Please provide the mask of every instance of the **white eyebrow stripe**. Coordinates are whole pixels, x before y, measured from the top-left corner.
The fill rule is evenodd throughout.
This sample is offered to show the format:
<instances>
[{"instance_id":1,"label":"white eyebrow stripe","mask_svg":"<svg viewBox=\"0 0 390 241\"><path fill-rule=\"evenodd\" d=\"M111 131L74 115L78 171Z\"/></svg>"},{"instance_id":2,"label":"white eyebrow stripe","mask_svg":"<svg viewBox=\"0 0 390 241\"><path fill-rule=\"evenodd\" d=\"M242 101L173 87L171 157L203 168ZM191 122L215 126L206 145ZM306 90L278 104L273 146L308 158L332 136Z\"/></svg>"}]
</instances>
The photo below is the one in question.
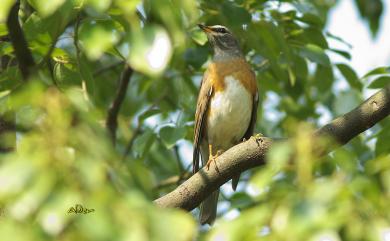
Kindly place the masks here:
<instances>
[{"instance_id":1,"label":"white eyebrow stripe","mask_svg":"<svg viewBox=\"0 0 390 241\"><path fill-rule=\"evenodd\" d=\"M216 32L214 34L220 35L224 35L225 33L218 32L217 29L221 28L225 30L227 33L232 34L230 30L226 27L221 25L215 25L208 27Z\"/></svg>"},{"instance_id":2,"label":"white eyebrow stripe","mask_svg":"<svg viewBox=\"0 0 390 241\"><path fill-rule=\"evenodd\" d=\"M222 28L226 29L226 27L221 25L212 25L214 26L210 26L210 28Z\"/></svg>"}]
</instances>

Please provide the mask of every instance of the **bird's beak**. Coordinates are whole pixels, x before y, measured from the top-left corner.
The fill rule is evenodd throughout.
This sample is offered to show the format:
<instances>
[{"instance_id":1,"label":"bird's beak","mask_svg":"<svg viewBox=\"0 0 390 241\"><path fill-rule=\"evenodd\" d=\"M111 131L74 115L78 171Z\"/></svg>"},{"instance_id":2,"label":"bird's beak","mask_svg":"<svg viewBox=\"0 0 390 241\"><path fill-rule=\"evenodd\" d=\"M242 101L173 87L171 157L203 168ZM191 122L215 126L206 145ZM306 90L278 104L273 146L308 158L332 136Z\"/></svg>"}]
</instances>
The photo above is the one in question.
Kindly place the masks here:
<instances>
[{"instance_id":1,"label":"bird's beak","mask_svg":"<svg viewBox=\"0 0 390 241\"><path fill-rule=\"evenodd\" d=\"M211 33L214 31L212 29L207 26L206 26L202 24L198 24L199 28L200 28L206 33Z\"/></svg>"}]
</instances>

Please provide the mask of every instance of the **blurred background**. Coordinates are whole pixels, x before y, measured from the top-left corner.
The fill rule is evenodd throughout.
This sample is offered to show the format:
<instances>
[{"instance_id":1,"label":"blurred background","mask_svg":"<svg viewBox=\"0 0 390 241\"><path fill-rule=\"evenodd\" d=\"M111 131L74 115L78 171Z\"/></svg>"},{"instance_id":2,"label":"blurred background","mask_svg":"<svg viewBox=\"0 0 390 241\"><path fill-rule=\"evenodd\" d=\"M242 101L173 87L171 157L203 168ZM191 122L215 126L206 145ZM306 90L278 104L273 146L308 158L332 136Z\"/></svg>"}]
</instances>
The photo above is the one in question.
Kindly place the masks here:
<instances>
[{"instance_id":1,"label":"blurred background","mask_svg":"<svg viewBox=\"0 0 390 241\"><path fill-rule=\"evenodd\" d=\"M371 95L390 83L390 27L389 0L212 0L129 0L2 0L0 10L0 240L279 240L377 240L390 241L390 128L390 122L387 118L342 147L319 159L311 154L310 132L354 108ZM270 137L291 137L291 141L273 147L269 152L267 165L242 173L237 192L232 192L230 185L223 185L215 226L199 226L197 221L198 209L189 213L181 210L156 208L152 201L176 188L191 175L193 127L197 94L202 76L212 56L206 37L197 27L198 23L226 25L237 36L248 61L255 70L261 97L256 131ZM68 213L76 204L95 211L87 213ZM19 27L23 35L13 38ZM293 157L294 163L287 163Z\"/></svg>"}]
</instances>

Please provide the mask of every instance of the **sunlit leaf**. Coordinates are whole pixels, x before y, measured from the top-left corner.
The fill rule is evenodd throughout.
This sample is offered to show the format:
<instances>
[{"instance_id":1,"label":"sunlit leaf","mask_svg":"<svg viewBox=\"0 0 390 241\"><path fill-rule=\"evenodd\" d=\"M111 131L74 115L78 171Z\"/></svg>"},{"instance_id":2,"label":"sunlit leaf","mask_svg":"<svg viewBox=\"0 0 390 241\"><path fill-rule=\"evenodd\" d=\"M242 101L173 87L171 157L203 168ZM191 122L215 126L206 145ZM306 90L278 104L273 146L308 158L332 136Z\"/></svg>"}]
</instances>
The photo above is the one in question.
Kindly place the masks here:
<instances>
[{"instance_id":1,"label":"sunlit leaf","mask_svg":"<svg viewBox=\"0 0 390 241\"><path fill-rule=\"evenodd\" d=\"M163 28L156 26L147 26L140 32L134 32L131 36L131 48L128 60L131 66L137 70L149 75L156 75L161 74L166 67L170 59L172 52L172 48L170 39L167 33Z\"/></svg>"},{"instance_id":2,"label":"sunlit leaf","mask_svg":"<svg viewBox=\"0 0 390 241\"><path fill-rule=\"evenodd\" d=\"M0 15L0 22L4 22L8 16L9 12L10 11L13 4L14 4L15 0L4 0L1 2Z\"/></svg>"},{"instance_id":3,"label":"sunlit leaf","mask_svg":"<svg viewBox=\"0 0 390 241\"><path fill-rule=\"evenodd\" d=\"M8 34L8 31L6 26L5 23L1 23L0 24L0 36L3 36ZM1 22L1 19L0 21Z\"/></svg>"},{"instance_id":4,"label":"sunlit leaf","mask_svg":"<svg viewBox=\"0 0 390 241\"><path fill-rule=\"evenodd\" d=\"M48 1L40 0L29 0L30 4L35 8L36 8L39 14L44 17L48 16L54 13L66 0L52 0Z\"/></svg>"},{"instance_id":5,"label":"sunlit leaf","mask_svg":"<svg viewBox=\"0 0 390 241\"><path fill-rule=\"evenodd\" d=\"M349 66L345 64L336 64L337 67L348 82L352 88L361 89L363 86L354 70Z\"/></svg>"},{"instance_id":6,"label":"sunlit leaf","mask_svg":"<svg viewBox=\"0 0 390 241\"><path fill-rule=\"evenodd\" d=\"M373 70L372 70L362 77L365 78L366 78L370 76L384 74L389 74L390 72L390 67L386 66L384 67L380 67L376 68Z\"/></svg>"},{"instance_id":7,"label":"sunlit leaf","mask_svg":"<svg viewBox=\"0 0 390 241\"><path fill-rule=\"evenodd\" d=\"M86 54L91 60L95 60L99 58L104 52L110 48L119 41L120 37L120 28L118 24L110 20L104 20L96 21L91 19L91 20L83 22L79 30L79 34L80 40L84 47Z\"/></svg>"},{"instance_id":8,"label":"sunlit leaf","mask_svg":"<svg viewBox=\"0 0 390 241\"><path fill-rule=\"evenodd\" d=\"M349 111L356 107L359 103L361 101L361 97L357 93L356 91L349 91L347 92L343 92L338 96L333 105L334 110L336 115L340 115L344 114Z\"/></svg>"},{"instance_id":9,"label":"sunlit leaf","mask_svg":"<svg viewBox=\"0 0 390 241\"><path fill-rule=\"evenodd\" d=\"M97 10L102 12L107 10L109 7L111 3L111 0L87 0L87 3L94 7Z\"/></svg>"},{"instance_id":10,"label":"sunlit leaf","mask_svg":"<svg viewBox=\"0 0 390 241\"><path fill-rule=\"evenodd\" d=\"M135 139L133 150L136 155L136 156L141 157L150 149L155 139L155 135L152 129L147 129L139 136Z\"/></svg>"},{"instance_id":11,"label":"sunlit leaf","mask_svg":"<svg viewBox=\"0 0 390 241\"><path fill-rule=\"evenodd\" d=\"M191 36L193 40L197 43L201 45L203 45L207 42L207 38L205 34L206 33L203 33L200 29L198 30L191 31Z\"/></svg>"},{"instance_id":12,"label":"sunlit leaf","mask_svg":"<svg viewBox=\"0 0 390 241\"><path fill-rule=\"evenodd\" d=\"M159 132L160 137L166 146L168 148L172 148L178 140L182 139L183 138L185 134L185 130L184 127L174 126L164 126L166 127L162 127Z\"/></svg>"},{"instance_id":13,"label":"sunlit leaf","mask_svg":"<svg viewBox=\"0 0 390 241\"><path fill-rule=\"evenodd\" d=\"M330 65L330 61L328 56L326 54L323 49L315 45L309 44L305 46L301 48L300 47L299 53L301 56L307 58L312 61L325 66L329 66Z\"/></svg>"},{"instance_id":14,"label":"sunlit leaf","mask_svg":"<svg viewBox=\"0 0 390 241\"><path fill-rule=\"evenodd\" d=\"M340 50L338 49L328 49L331 51L338 54L338 55L342 56L347 59L350 60L351 60L351 54L349 52Z\"/></svg>"},{"instance_id":15,"label":"sunlit leaf","mask_svg":"<svg viewBox=\"0 0 390 241\"><path fill-rule=\"evenodd\" d=\"M388 85L390 84L390 76L383 76L378 78L377 78L371 82L367 88L374 89L383 88Z\"/></svg>"}]
</instances>

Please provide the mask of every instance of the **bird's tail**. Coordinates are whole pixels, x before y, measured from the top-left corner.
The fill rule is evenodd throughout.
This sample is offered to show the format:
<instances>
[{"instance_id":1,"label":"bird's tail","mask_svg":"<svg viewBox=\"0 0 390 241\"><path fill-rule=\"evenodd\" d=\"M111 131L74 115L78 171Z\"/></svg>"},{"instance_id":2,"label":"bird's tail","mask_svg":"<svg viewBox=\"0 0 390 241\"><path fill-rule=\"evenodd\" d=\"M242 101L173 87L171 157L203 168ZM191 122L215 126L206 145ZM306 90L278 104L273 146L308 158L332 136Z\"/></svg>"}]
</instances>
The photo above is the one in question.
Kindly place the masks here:
<instances>
[{"instance_id":1,"label":"bird's tail","mask_svg":"<svg viewBox=\"0 0 390 241\"><path fill-rule=\"evenodd\" d=\"M236 174L236 176L232 178L232 188L235 192L239 181L240 175L239 173L237 176Z\"/></svg>"},{"instance_id":2,"label":"bird's tail","mask_svg":"<svg viewBox=\"0 0 390 241\"><path fill-rule=\"evenodd\" d=\"M219 189L215 191L201 203L200 208L200 213L199 218L200 222L202 225L207 223L210 225L212 225L216 218L217 208L219 193Z\"/></svg>"}]
</instances>

